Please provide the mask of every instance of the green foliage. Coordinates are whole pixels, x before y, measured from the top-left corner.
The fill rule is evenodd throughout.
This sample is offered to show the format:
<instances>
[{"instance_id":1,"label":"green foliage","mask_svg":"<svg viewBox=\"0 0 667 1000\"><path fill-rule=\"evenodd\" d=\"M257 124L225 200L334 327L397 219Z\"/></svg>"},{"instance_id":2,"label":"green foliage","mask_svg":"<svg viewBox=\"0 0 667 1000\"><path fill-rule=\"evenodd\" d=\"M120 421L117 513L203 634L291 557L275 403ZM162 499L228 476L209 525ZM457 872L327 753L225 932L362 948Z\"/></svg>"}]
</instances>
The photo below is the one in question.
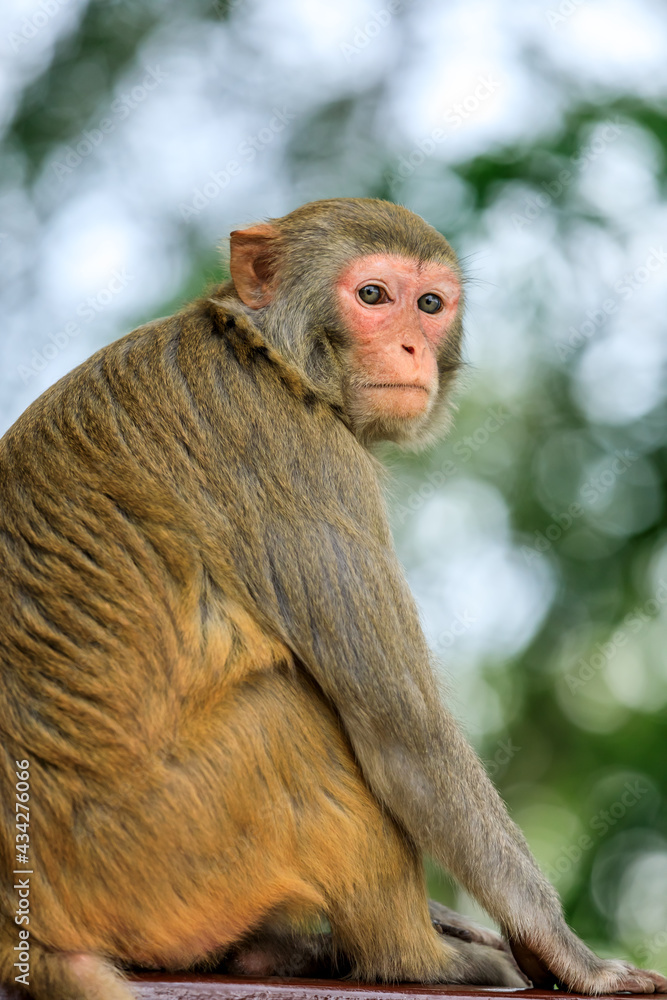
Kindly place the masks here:
<instances>
[{"instance_id":1,"label":"green foliage","mask_svg":"<svg viewBox=\"0 0 667 1000\"><path fill-rule=\"evenodd\" d=\"M444 148L401 176L398 166L415 148L386 115L392 69L352 85L362 63L350 63L350 83L311 101L286 133L278 162L279 180L298 201L344 194L394 198L433 221L463 254L468 274L473 360L449 440L422 456L385 451L393 471L390 499L399 550L419 594L433 594L424 618L449 678L453 701L539 859L555 880L575 928L603 951L623 951L650 965L667 965L667 910L642 887L643 866L667 864L667 693L666 417L664 396L643 410L612 413L616 382L595 386L595 375L582 376L589 352L604 343L611 323L626 323L626 343L640 346L647 284L637 278L628 296L603 262L607 249L626 254L631 273L640 274L651 246L632 258L631 206L621 215L595 199L585 185L594 170L623 160L611 132L597 155L585 153L607 122L621 122L625 155L644 155L653 190L641 207L659 211L666 181L667 121L665 105L630 92L585 93L566 79L552 81L563 101L559 124L458 157L455 131ZM208 4L108 3L92 2L21 95L5 141L5 157L24 164L25 189L39 202L39 177L49 156L99 119L128 72L146 64L140 53L149 40L159 54L161 32L202 24L232 30L253 12L232 1ZM156 310L151 303L137 309L136 323L178 307L219 275L218 258L207 233L184 221L177 237L188 252L189 271ZM444 586L436 573L459 551L447 519L460 516L471 539L467 564L479 563L483 610L458 607L455 584ZM493 619L494 601L509 619L520 605L529 607L530 593L541 593L530 622L494 641L484 623ZM270 109L274 96L262 90L261 66L246 35L235 36L260 105ZM518 581L516 592L485 563L484 549L501 548ZM618 902L644 890L647 919L625 922ZM490 276L483 256L471 263L466 252L496 245L501 261ZM428 883L439 898L454 902L454 888L431 868ZM229 79L219 70L229 98L220 115L232 111L245 80ZM536 241L533 256L524 249L527 239ZM202 172L221 167L222 155ZM603 316L605 300L616 308ZM535 85L542 76L532 64Z\"/></svg>"}]
</instances>

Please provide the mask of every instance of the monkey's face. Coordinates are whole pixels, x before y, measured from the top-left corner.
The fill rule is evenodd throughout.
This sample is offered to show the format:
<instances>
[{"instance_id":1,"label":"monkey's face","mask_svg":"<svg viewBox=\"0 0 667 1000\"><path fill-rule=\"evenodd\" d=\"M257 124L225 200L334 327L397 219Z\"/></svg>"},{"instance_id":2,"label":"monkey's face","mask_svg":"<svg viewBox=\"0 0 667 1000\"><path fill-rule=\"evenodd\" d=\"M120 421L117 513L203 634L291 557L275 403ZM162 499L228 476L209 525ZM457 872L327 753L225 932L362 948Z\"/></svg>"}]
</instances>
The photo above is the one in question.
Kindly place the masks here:
<instances>
[{"instance_id":1,"label":"monkey's face","mask_svg":"<svg viewBox=\"0 0 667 1000\"><path fill-rule=\"evenodd\" d=\"M377 254L358 257L344 269L336 284L339 312L348 343L350 376L348 388L349 404L354 415L366 424L394 426L398 423L422 424L433 410L438 394L438 358L457 313L461 290L460 280L453 270L441 263L425 263L399 255Z\"/></svg>"},{"instance_id":2,"label":"monkey's face","mask_svg":"<svg viewBox=\"0 0 667 1000\"><path fill-rule=\"evenodd\" d=\"M461 366L461 310L463 302L461 276L453 249L437 231L403 207L371 199L334 199L308 204L285 217L231 233L230 270L236 294L268 341L326 395L345 416L347 424L364 445L388 439L415 448L435 439L446 425L449 412L448 393Z\"/></svg>"}]
</instances>

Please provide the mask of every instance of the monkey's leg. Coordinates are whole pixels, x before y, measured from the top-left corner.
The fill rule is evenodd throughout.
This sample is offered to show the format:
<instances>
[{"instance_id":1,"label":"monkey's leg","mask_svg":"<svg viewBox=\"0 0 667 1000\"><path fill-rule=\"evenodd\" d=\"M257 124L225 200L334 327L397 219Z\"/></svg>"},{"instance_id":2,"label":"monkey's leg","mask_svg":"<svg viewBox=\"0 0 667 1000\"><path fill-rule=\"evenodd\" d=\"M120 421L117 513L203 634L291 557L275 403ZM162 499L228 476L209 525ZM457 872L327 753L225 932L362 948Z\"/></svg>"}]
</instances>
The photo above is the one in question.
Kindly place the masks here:
<instances>
[{"instance_id":1,"label":"monkey's leg","mask_svg":"<svg viewBox=\"0 0 667 1000\"><path fill-rule=\"evenodd\" d=\"M17 953L14 949L18 942L17 929L13 922L0 925L0 983L16 990L15 997L29 996L36 1000L134 1000L134 996L115 969L105 960L93 955L56 952L47 951L30 938L28 986L15 983L15 977L20 971L13 965L17 960Z\"/></svg>"},{"instance_id":2,"label":"monkey's leg","mask_svg":"<svg viewBox=\"0 0 667 1000\"><path fill-rule=\"evenodd\" d=\"M334 713L312 685L299 677L265 676L241 697L234 724L246 732L261 733L262 738L253 743L253 771L243 768L243 784L238 793L265 803L272 827L281 833L274 841L273 874L275 882L301 882L311 887L330 923L334 971L365 980L467 983L522 987L526 985L510 957L498 948L437 932L429 913L421 857L410 839L370 793ZM262 915L259 930L238 945L236 970L256 975L285 971L281 964L289 954L289 927L298 930L312 913L300 913L285 896L284 909ZM298 962L300 953L308 958L308 944L300 945L298 933L292 937L293 961ZM244 871L255 872L261 865L261 858L243 860ZM327 942L321 939L313 953L318 964ZM248 788L248 773L261 776L256 789Z\"/></svg>"},{"instance_id":3,"label":"monkey's leg","mask_svg":"<svg viewBox=\"0 0 667 1000\"><path fill-rule=\"evenodd\" d=\"M337 950L331 933L311 933L268 927L253 934L228 954L218 968L219 972L234 975L258 977L274 976L334 979L349 976L352 972L351 957ZM501 984L508 983L506 964L508 960L524 986L531 986L530 981L521 973L512 956L508 945L497 934L480 927L483 936L488 936L488 944L476 954L481 960L478 970L479 975ZM447 924L448 932L438 923L438 932L462 940L471 940L471 931L465 926L466 920L450 910L452 922ZM489 948L502 952L504 961L498 962L486 954ZM476 953L468 951L469 957Z\"/></svg>"},{"instance_id":4,"label":"monkey's leg","mask_svg":"<svg viewBox=\"0 0 667 1000\"><path fill-rule=\"evenodd\" d=\"M401 831L394 829L389 835L383 830L375 845L375 855L366 859L366 870L370 877L366 882L359 880L355 890L344 900L338 897L329 914L336 942L350 966L352 978L524 987L528 984L510 953L492 932L474 932L457 914L451 914L451 922L435 928L427 903L420 855L404 839Z\"/></svg>"},{"instance_id":5,"label":"monkey's leg","mask_svg":"<svg viewBox=\"0 0 667 1000\"><path fill-rule=\"evenodd\" d=\"M287 977L336 978L350 974L350 963L346 956L336 952L331 933L300 932L292 928L270 926L254 933L224 958L219 970L232 974L261 976L276 975ZM465 941L483 944L504 952L514 961L509 944L497 933L454 911L437 901L429 900L428 906L431 920L438 933Z\"/></svg>"}]
</instances>

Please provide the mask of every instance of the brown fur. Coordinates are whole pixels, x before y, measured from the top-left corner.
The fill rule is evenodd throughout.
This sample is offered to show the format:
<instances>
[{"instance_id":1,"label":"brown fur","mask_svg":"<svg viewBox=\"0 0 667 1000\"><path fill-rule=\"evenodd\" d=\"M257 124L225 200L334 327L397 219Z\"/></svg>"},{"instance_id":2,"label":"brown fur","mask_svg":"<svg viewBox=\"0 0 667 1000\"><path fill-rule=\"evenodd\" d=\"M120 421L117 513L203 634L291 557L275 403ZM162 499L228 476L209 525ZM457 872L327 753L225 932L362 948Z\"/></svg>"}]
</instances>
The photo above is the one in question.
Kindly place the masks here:
<instances>
[{"instance_id":1,"label":"brown fur","mask_svg":"<svg viewBox=\"0 0 667 1000\"><path fill-rule=\"evenodd\" d=\"M438 934L429 920L420 855L430 850L518 940L568 985L596 992L630 980L598 960L565 928L557 901L471 750L440 702L418 618L393 550L374 461L350 429L353 422L345 411L346 341L330 301L331 280L341 262L372 247L455 260L443 238L403 209L377 202L319 202L277 221L281 238L262 268L274 299L253 313L227 284L172 318L147 325L103 349L41 396L0 441L0 982L13 982L16 895L13 886L15 760L30 760L31 992L38 1000L123 1000L130 995L107 961L178 969L230 955L240 969L279 969L284 949L262 941L310 939L308 956L327 948L310 933L322 915L331 923L330 961L364 979L522 984L508 957L482 939ZM458 361L460 318L455 338L443 353L441 411Z\"/></svg>"}]
</instances>

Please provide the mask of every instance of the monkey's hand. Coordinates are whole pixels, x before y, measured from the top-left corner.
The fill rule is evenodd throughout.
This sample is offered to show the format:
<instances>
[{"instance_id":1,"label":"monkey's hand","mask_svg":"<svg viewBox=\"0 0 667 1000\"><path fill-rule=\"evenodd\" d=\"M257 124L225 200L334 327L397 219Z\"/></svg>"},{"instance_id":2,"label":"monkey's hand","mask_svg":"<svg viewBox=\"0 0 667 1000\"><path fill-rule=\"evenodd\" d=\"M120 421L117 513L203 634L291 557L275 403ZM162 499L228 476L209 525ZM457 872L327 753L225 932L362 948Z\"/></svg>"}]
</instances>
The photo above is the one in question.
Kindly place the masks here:
<instances>
[{"instance_id":1,"label":"monkey's hand","mask_svg":"<svg viewBox=\"0 0 667 1000\"><path fill-rule=\"evenodd\" d=\"M600 959L585 947L570 931L569 933L576 943L577 959L576 963L566 947L558 951L553 959L547 960L525 943L510 939L511 949L520 968L532 981L535 988L550 989L557 985L561 989L593 995L610 994L621 992L640 993L667 993L667 978L657 972L639 969L624 961Z\"/></svg>"}]
</instances>

